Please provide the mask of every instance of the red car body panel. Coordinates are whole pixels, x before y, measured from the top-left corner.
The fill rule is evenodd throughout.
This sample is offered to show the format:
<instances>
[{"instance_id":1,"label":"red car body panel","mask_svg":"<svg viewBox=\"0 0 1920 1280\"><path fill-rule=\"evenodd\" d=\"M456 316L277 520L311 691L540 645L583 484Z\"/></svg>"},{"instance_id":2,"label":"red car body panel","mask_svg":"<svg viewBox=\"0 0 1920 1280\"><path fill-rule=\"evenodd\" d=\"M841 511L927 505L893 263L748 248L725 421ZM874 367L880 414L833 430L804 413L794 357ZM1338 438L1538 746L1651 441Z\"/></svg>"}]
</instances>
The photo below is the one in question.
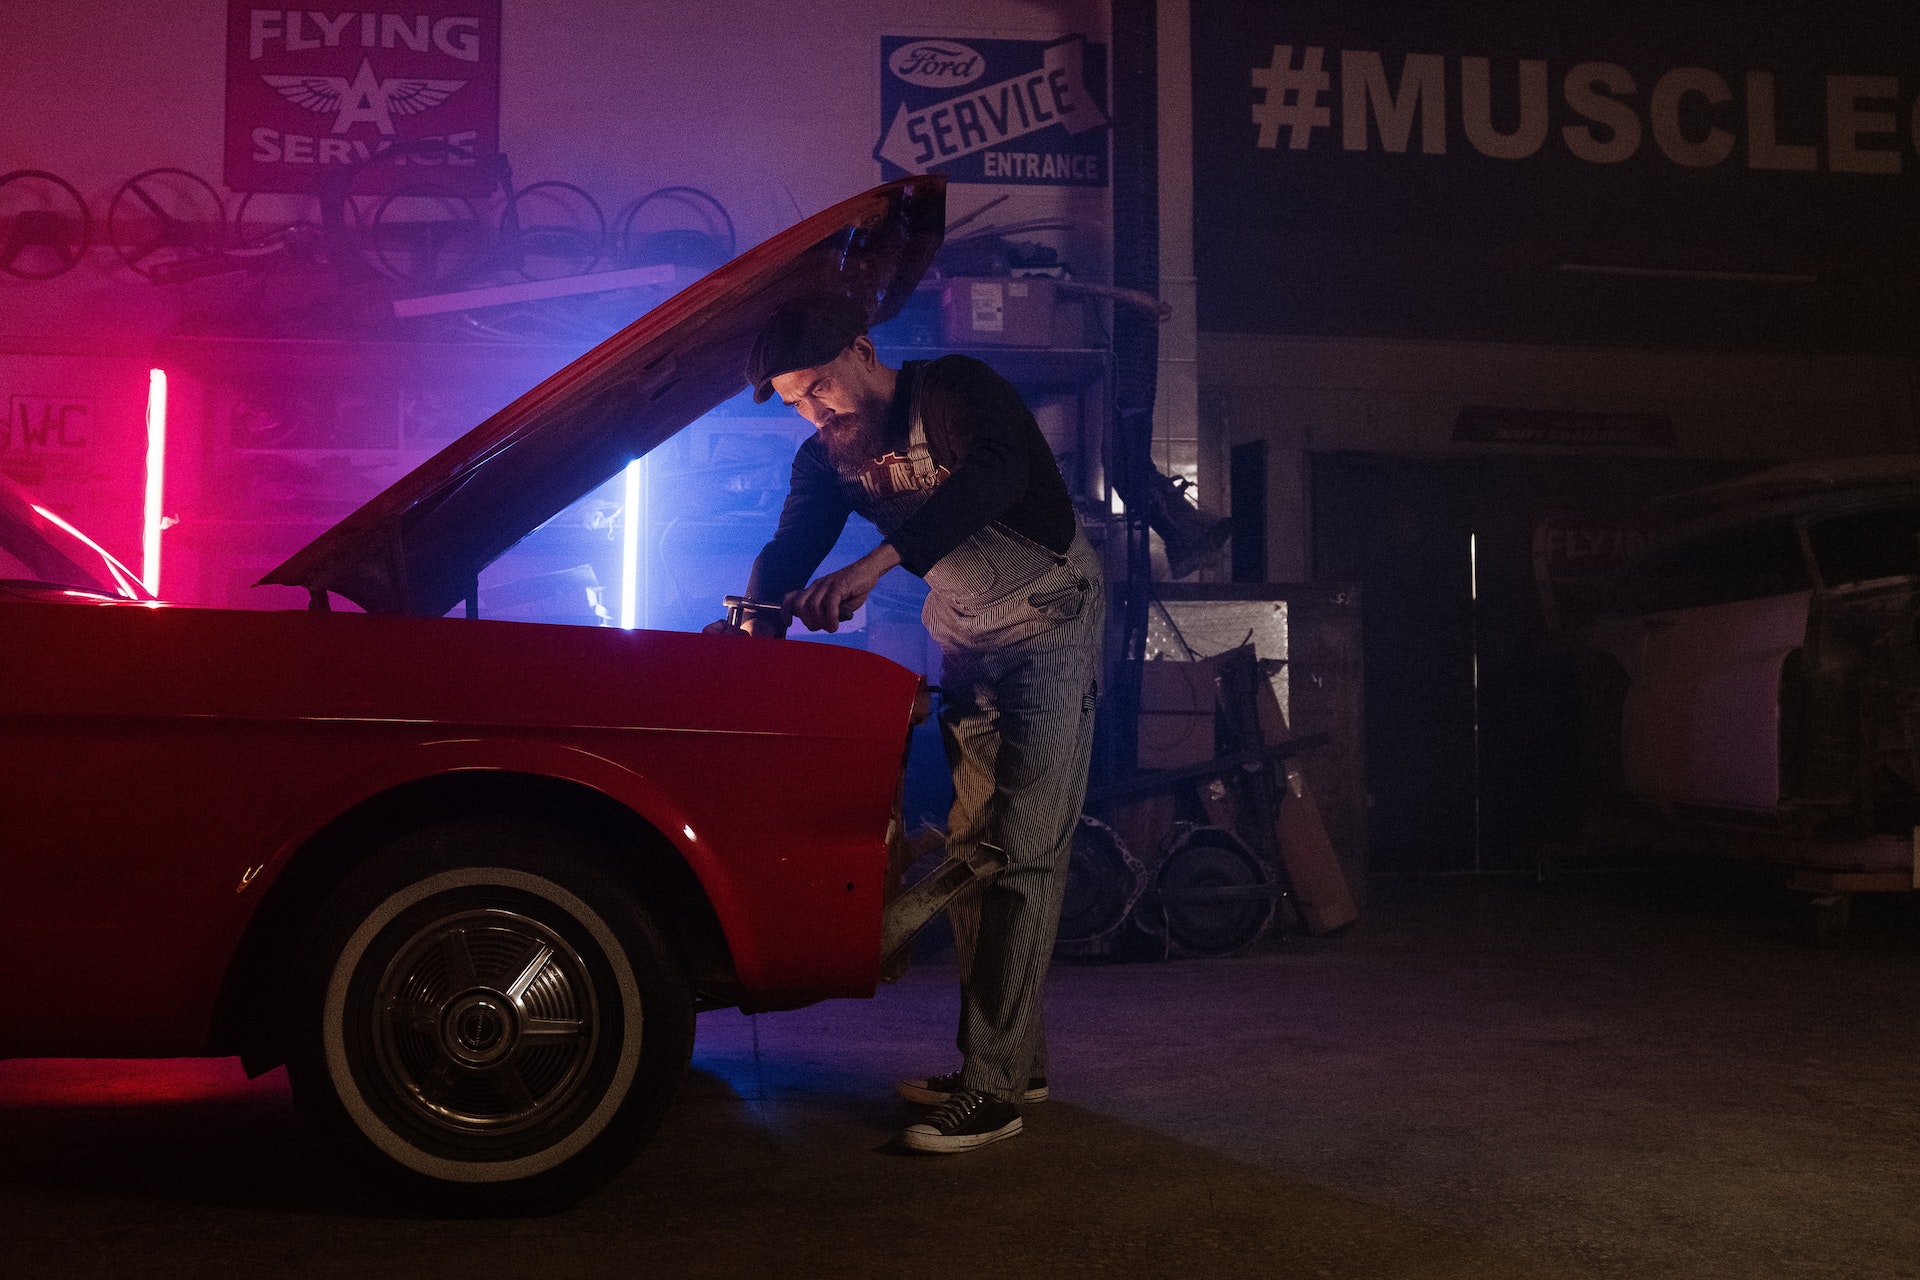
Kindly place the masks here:
<instances>
[{"instance_id":1,"label":"red car body panel","mask_svg":"<svg viewBox=\"0 0 1920 1280\"><path fill-rule=\"evenodd\" d=\"M0 1039L0 1054L150 1056L204 1052L216 998L245 927L291 856L330 820L396 785L462 770L509 770L564 780L597 790L642 816L676 846L704 887L727 937L742 988L766 1005L873 992L889 819L919 677L879 657L829 646L651 632L311 612L259 613L116 604L0 603L8 660L0 701L8 758L0 789L8 888L0 900L0 961L35 997L17 1004Z\"/></svg>"},{"instance_id":2,"label":"red car body panel","mask_svg":"<svg viewBox=\"0 0 1920 1280\"><path fill-rule=\"evenodd\" d=\"M368 611L243 612L160 605L73 529L0 479L0 966L21 993L0 1023L0 1055L162 1056L211 1052L217 1009L264 901L328 825L370 799L424 779L526 773L599 793L649 824L677 849L706 895L726 942L739 999L766 1008L872 993L878 968L888 829L920 677L882 658L827 645L440 617L476 586L480 571L534 528L742 386L747 352L766 315L790 297L830 288L860 300L876 323L896 313L937 250L944 228L944 180L936 176L889 183L803 221L686 289L470 431L280 566L267 580L307 587L317 606L338 593Z\"/></svg>"}]
</instances>

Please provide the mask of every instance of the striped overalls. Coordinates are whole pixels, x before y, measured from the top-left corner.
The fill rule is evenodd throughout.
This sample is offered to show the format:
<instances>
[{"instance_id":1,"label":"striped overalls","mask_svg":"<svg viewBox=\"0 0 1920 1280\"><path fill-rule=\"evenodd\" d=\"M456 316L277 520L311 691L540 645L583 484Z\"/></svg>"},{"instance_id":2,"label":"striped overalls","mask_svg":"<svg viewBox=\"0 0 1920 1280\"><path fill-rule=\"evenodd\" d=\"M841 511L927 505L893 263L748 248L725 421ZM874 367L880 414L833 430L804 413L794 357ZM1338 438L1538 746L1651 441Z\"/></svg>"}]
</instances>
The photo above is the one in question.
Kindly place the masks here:
<instances>
[{"instance_id":1,"label":"striped overalls","mask_svg":"<svg viewBox=\"0 0 1920 1280\"><path fill-rule=\"evenodd\" d=\"M984 891L972 970L964 974L958 1043L964 1058L961 1087L1016 1102L1030 1077L1047 1073L1040 991L1057 931L1069 851L1086 790L1104 615L1103 584L1096 555L1079 529L1063 555L991 521L935 564L926 575L930 590L921 616L943 653L941 729L955 787L948 834L948 852L967 857L983 840L1005 850L1008 866ZM917 405L912 415L909 448L885 497L868 485L856 505L888 536L922 504L947 473L933 461Z\"/></svg>"}]
</instances>

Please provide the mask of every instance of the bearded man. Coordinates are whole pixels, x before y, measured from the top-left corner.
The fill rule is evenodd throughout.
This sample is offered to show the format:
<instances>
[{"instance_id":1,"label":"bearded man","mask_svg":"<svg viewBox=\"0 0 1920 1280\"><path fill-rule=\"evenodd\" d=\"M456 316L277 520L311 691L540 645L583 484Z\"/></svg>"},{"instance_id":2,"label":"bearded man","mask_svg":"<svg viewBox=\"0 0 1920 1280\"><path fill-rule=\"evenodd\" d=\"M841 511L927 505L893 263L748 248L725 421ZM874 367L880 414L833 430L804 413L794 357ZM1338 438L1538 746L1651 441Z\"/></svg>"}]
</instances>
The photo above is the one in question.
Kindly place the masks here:
<instances>
[{"instance_id":1,"label":"bearded man","mask_svg":"<svg viewBox=\"0 0 1920 1280\"><path fill-rule=\"evenodd\" d=\"M758 403L776 394L817 429L798 449L778 528L755 562L746 593L754 599L780 602L811 630L833 631L854 613L884 574L900 566L929 583L922 619L942 650L940 726L955 787L947 852L968 859L982 842L1003 849L1008 865L984 890L972 969L962 976L958 1072L900 1081L897 1092L934 1110L900 1135L906 1148L937 1154L970 1150L1020 1133L1020 1105L1045 1100L1047 1089L1041 990L1056 935L1069 850L1086 790L1104 609L1098 560L1081 531L1052 451L1016 390L988 365L959 355L886 367L867 335L865 309L843 297L822 295L789 302L772 316L759 335L746 371ZM812 578L854 512L876 524L885 541L849 566Z\"/></svg>"}]
</instances>

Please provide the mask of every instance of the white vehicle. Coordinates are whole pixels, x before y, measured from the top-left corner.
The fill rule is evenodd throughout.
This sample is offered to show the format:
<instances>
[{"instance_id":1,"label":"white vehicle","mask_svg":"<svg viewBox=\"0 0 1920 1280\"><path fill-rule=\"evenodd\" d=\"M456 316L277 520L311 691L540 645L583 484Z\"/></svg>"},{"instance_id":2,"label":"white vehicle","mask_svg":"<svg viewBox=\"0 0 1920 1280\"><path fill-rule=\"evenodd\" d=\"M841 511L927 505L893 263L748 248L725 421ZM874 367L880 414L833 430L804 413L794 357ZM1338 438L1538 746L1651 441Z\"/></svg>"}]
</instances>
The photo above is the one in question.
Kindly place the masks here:
<instances>
[{"instance_id":1,"label":"white vehicle","mask_svg":"<svg viewBox=\"0 0 1920 1280\"><path fill-rule=\"evenodd\" d=\"M1767 471L1683 495L1675 504L1694 514L1664 535L1623 576L1612 607L1591 633L1610 675L1603 719L1618 731L1617 756L1626 795L1661 827L1691 831L1694 847L1773 860L1795 868L1798 887L1825 892L1913 887L1913 841L1920 805L1920 458L1850 458Z\"/></svg>"}]
</instances>

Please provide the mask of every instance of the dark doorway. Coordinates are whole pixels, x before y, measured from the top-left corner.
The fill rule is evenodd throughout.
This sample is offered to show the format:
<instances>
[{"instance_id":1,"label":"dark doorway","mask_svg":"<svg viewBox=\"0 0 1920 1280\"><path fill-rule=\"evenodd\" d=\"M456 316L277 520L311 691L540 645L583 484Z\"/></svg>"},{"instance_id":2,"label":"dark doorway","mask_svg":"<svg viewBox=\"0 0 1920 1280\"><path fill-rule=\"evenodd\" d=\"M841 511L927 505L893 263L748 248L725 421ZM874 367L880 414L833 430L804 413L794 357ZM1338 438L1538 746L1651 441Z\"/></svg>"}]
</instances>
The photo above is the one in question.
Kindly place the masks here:
<instances>
[{"instance_id":1,"label":"dark doorway","mask_svg":"<svg viewBox=\"0 0 1920 1280\"><path fill-rule=\"evenodd\" d=\"M1370 845L1375 867L1409 872L1531 867L1541 844L1578 838L1589 776L1601 763L1583 756L1577 630L1591 608L1596 577L1643 539L1646 501L1754 468L1751 462L1681 459L1480 456L1463 459L1330 452L1311 456L1312 570L1317 581L1356 582L1362 586Z\"/></svg>"}]
</instances>

